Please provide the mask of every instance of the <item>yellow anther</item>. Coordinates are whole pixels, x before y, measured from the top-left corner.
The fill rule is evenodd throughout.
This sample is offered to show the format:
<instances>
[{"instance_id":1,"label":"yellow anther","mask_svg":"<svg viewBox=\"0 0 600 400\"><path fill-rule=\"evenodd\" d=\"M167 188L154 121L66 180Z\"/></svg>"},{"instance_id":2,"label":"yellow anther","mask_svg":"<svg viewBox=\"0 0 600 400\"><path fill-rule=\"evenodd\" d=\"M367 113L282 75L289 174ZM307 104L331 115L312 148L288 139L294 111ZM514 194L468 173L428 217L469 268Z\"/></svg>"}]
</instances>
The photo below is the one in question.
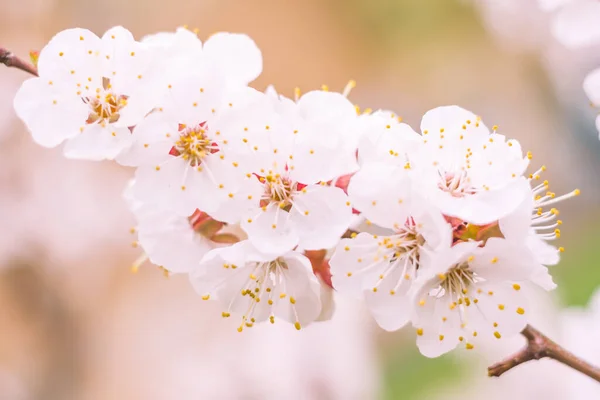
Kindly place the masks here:
<instances>
[{"instance_id":1,"label":"yellow anther","mask_svg":"<svg viewBox=\"0 0 600 400\"><path fill-rule=\"evenodd\" d=\"M520 285L515 283L514 285L513 283L513 289L517 291L521 289Z\"/></svg>"},{"instance_id":2,"label":"yellow anther","mask_svg":"<svg viewBox=\"0 0 600 400\"><path fill-rule=\"evenodd\" d=\"M227 318L230 317L230 313L226 312L222 312L222 316L223 318Z\"/></svg>"},{"instance_id":3,"label":"yellow anther","mask_svg":"<svg viewBox=\"0 0 600 400\"><path fill-rule=\"evenodd\" d=\"M296 301L294 297L290 296L289 300L291 304L295 304L296 302Z\"/></svg>"},{"instance_id":4,"label":"yellow anther","mask_svg":"<svg viewBox=\"0 0 600 400\"><path fill-rule=\"evenodd\" d=\"M502 304L498 304L498 309L500 310L504 310L505 306Z\"/></svg>"},{"instance_id":5,"label":"yellow anther","mask_svg":"<svg viewBox=\"0 0 600 400\"><path fill-rule=\"evenodd\" d=\"M525 311L523 308L519 307L518 307L516 311L518 314L522 315L526 312Z\"/></svg>"},{"instance_id":6,"label":"yellow anther","mask_svg":"<svg viewBox=\"0 0 600 400\"><path fill-rule=\"evenodd\" d=\"M297 330L300 330L301 329L301 325L300 322L295 322L295 323L294 325Z\"/></svg>"},{"instance_id":7,"label":"yellow anther","mask_svg":"<svg viewBox=\"0 0 600 400\"><path fill-rule=\"evenodd\" d=\"M281 293L279 297L282 299L286 297L286 294L285 293Z\"/></svg>"},{"instance_id":8,"label":"yellow anther","mask_svg":"<svg viewBox=\"0 0 600 400\"><path fill-rule=\"evenodd\" d=\"M422 328L418 328L416 331L417 335L422 336L423 334L423 330Z\"/></svg>"},{"instance_id":9,"label":"yellow anther","mask_svg":"<svg viewBox=\"0 0 600 400\"><path fill-rule=\"evenodd\" d=\"M442 341L444 340L444 335L439 335L439 340Z\"/></svg>"},{"instance_id":10,"label":"yellow anther","mask_svg":"<svg viewBox=\"0 0 600 400\"><path fill-rule=\"evenodd\" d=\"M465 347L466 347L467 350L471 350L475 347L470 343L466 343Z\"/></svg>"},{"instance_id":11,"label":"yellow anther","mask_svg":"<svg viewBox=\"0 0 600 400\"><path fill-rule=\"evenodd\" d=\"M203 296L202 295L202 300L208 300L210 299L210 295L208 294Z\"/></svg>"},{"instance_id":12,"label":"yellow anther","mask_svg":"<svg viewBox=\"0 0 600 400\"><path fill-rule=\"evenodd\" d=\"M501 338L501 334L497 331L496 332L495 330L494 335L497 339L500 339Z\"/></svg>"}]
</instances>

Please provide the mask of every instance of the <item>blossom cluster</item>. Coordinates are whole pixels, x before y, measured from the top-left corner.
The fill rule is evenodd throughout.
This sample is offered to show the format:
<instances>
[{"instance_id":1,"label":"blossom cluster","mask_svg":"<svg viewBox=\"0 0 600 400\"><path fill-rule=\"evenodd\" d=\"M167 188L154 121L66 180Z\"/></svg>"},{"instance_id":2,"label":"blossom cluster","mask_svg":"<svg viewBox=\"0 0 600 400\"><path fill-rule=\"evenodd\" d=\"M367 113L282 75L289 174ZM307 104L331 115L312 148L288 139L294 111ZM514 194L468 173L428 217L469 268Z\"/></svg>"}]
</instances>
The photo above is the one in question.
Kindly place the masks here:
<instances>
[{"instance_id":1,"label":"blossom cluster","mask_svg":"<svg viewBox=\"0 0 600 400\"><path fill-rule=\"evenodd\" d=\"M39 76L25 81L14 99L15 109L37 143L50 148L62 144L65 157L92 160L112 160L135 169L135 175L125 193L137 222L137 241L150 261L171 273L187 274L201 299L221 302L223 318L239 318L239 332L261 322L287 321L298 329L316 320L322 312L321 286L328 283L341 294L362 299L378 324L388 331L412 324L419 349L426 356L435 357L459 346L472 350L480 341L500 339L520 332L527 322L526 292L533 284L551 291L555 286L546 266L556 264L562 249L548 243L560 236L559 212L553 205L580 192L556 196L541 177L544 167L527 174L532 153L524 154L518 142L488 128L479 116L457 106L438 107L425 113L418 133L390 111L362 112L347 99L353 81L340 93L320 89L286 98L271 87L262 92L248 86L262 71L262 53L248 35L219 32L202 43L196 34L186 29L150 35L137 42L125 28L115 26L100 38L86 29L71 29L58 33L38 55Z\"/></svg>"}]
</instances>

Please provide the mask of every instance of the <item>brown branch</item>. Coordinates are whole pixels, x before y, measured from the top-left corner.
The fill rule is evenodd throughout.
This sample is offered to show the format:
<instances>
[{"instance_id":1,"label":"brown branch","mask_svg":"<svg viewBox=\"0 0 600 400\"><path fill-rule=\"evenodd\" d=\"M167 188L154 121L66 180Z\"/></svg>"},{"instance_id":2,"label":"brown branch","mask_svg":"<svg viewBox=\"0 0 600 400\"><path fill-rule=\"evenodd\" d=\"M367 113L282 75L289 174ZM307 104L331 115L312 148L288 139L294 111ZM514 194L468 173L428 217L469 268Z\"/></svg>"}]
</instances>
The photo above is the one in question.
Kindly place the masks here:
<instances>
[{"instance_id":1,"label":"brown branch","mask_svg":"<svg viewBox=\"0 0 600 400\"><path fill-rule=\"evenodd\" d=\"M4 48L0 47L0 63L5 65L8 67L13 67L29 73L35 76L38 76L37 68L33 65L21 59L8 50Z\"/></svg>"},{"instance_id":2,"label":"brown branch","mask_svg":"<svg viewBox=\"0 0 600 400\"><path fill-rule=\"evenodd\" d=\"M562 347L528 324L521 333L527 340L527 345L521 350L512 356L500 362L493 365L488 368L488 375L498 377L513 368L523 363L533 360L538 360L544 358L551 358L576 370L599 382L600 382L600 368L594 366L579 358Z\"/></svg>"}]
</instances>

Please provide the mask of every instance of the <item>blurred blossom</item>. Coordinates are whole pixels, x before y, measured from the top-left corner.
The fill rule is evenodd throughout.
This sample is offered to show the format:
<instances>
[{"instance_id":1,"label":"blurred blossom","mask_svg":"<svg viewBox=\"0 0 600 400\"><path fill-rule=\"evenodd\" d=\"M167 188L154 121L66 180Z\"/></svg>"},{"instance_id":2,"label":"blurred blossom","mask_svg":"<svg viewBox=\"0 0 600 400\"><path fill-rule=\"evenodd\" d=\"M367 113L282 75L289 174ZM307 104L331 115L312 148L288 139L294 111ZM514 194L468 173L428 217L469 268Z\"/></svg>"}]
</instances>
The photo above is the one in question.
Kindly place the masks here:
<instances>
[{"instance_id":1,"label":"blurred blossom","mask_svg":"<svg viewBox=\"0 0 600 400\"><path fill-rule=\"evenodd\" d=\"M569 48L574 49L591 45L600 41L600 3L592 0L573 0L563 7L558 9L557 13L553 16L552 27L552 33L556 39Z\"/></svg>"}]
</instances>

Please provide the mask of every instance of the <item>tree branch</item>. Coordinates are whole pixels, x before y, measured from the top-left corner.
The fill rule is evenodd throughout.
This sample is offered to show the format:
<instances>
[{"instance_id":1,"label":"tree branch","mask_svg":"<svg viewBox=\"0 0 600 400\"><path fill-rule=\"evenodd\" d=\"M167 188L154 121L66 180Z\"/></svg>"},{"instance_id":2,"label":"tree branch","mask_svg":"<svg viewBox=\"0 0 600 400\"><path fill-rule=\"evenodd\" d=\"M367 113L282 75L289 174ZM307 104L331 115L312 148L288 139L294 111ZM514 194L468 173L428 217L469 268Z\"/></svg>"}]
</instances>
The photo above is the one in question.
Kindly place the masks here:
<instances>
[{"instance_id":1,"label":"tree branch","mask_svg":"<svg viewBox=\"0 0 600 400\"><path fill-rule=\"evenodd\" d=\"M8 67L13 67L29 73L35 76L38 76L37 68L33 65L21 59L8 50L4 48L0 47L0 63L5 65Z\"/></svg>"},{"instance_id":2,"label":"tree branch","mask_svg":"<svg viewBox=\"0 0 600 400\"><path fill-rule=\"evenodd\" d=\"M578 371L599 382L600 382L600 368L594 366L579 358L562 347L528 324L521 333L527 340L527 345L521 350L512 356L500 362L493 365L488 368L488 375L498 377L513 368L523 363L533 360L538 360L547 357L562 363Z\"/></svg>"}]
</instances>

